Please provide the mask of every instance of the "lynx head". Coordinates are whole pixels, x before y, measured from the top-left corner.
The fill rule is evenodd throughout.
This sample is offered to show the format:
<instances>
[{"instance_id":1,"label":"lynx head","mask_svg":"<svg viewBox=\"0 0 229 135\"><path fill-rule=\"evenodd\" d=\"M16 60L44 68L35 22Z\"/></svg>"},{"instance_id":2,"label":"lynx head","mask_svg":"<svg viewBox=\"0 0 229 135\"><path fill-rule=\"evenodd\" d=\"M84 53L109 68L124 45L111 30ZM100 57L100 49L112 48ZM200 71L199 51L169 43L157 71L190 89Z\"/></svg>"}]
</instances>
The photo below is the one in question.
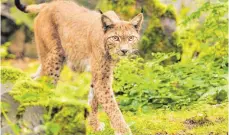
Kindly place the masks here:
<instances>
[{"instance_id":1,"label":"lynx head","mask_svg":"<svg viewBox=\"0 0 229 135\"><path fill-rule=\"evenodd\" d=\"M143 14L141 13L136 16L130 21L126 21L120 20L114 12L113 12L109 14L102 14L102 15L101 19L104 32L104 36L105 50L112 58L116 58L122 56L127 56L136 52L137 52L137 44L139 40L140 37L139 32L141 28L141 25L143 21Z\"/></svg>"}]
</instances>

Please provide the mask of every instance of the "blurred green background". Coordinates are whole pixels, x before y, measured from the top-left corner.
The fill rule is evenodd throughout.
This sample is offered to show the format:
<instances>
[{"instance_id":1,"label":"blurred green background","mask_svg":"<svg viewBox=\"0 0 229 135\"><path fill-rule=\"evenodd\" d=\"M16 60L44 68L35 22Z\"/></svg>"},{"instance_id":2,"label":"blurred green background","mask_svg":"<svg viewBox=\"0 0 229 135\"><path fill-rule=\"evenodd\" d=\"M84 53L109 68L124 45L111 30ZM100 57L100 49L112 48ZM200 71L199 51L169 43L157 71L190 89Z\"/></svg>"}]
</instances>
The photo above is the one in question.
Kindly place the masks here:
<instances>
[{"instance_id":1,"label":"blurred green background","mask_svg":"<svg viewBox=\"0 0 229 135\"><path fill-rule=\"evenodd\" d=\"M113 10L123 19L129 20L143 9L144 13L144 21L141 33L142 38L139 44L140 56L133 59L123 59L117 65L114 72L114 81L113 88L118 102L123 114L134 134L139 135L162 135L166 134L177 135L219 135L227 134L228 114L227 110L228 96L228 2L224 0L142 0L76 0L78 4L82 5L93 10L101 9L102 11ZM47 113L44 113L44 121L42 124L47 129L45 134L78 134L73 128L79 128L82 134L95 134L112 135L114 131L110 128L108 119L104 113L100 110L100 116L101 120L106 122L106 131L95 133L88 126L84 129L76 127L79 114L77 111L78 100L86 102L91 78L90 73L74 73L65 67L62 72L60 80L56 90L47 84L44 78L38 81L42 88L41 92L36 92L38 98L34 99L34 89L24 84L35 81L13 78L15 85L10 94L20 105L25 107L37 105L41 106L45 106ZM14 72L19 72L28 76L35 72L38 65L35 43L33 41L33 20L36 15L32 14L25 14L16 9L12 0L1 0L1 46L0 50L2 63L1 70L2 85L13 76ZM25 133L22 126L18 126L17 122L9 119L8 123L15 134ZM23 3L30 4L48 2L43 0L22 0ZM54 93L49 97L47 102L43 103L44 98L50 91ZM57 108L53 116L49 115L53 110L53 108ZM27 132L32 132L28 126L24 126ZM5 117L7 117L7 111L3 112ZM27 94L29 90L32 94Z\"/></svg>"}]
</instances>

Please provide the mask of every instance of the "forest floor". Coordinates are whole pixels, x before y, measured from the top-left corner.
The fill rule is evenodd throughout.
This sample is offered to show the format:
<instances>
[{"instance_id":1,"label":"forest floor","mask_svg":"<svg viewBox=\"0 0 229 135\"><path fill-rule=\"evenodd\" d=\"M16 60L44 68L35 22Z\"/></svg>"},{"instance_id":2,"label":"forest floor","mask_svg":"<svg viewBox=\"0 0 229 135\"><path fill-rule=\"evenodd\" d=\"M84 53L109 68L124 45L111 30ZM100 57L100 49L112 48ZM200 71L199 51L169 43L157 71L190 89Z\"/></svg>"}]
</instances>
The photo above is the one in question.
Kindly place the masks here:
<instances>
[{"instance_id":1,"label":"forest floor","mask_svg":"<svg viewBox=\"0 0 229 135\"><path fill-rule=\"evenodd\" d=\"M224 135L228 134L228 104L226 101L225 103L214 105L204 104L198 103L188 107L183 108L180 110L164 110L162 109L152 110L144 114L140 109L138 112L123 112L124 116L134 135L196 135ZM67 68L65 67L61 75L60 81L58 85L58 89L67 88L65 87L72 88L79 87L77 88L88 90L89 88L91 78L89 73L85 73L81 74L73 73ZM24 60L2 60L2 66L9 66L22 69L24 71L29 75L36 72L36 70L39 64L37 60L26 59ZM105 130L97 133L93 133L89 126L87 125L88 135L112 135L114 132L110 126L109 121L105 113L100 109L99 113L99 117L102 122L105 122ZM73 77L77 75L79 77ZM69 82L72 80L74 82Z\"/></svg>"},{"instance_id":2,"label":"forest floor","mask_svg":"<svg viewBox=\"0 0 229 135\"><path fill-rule=\"evenodd\" d=\"M226 135L228 132L228 116L227 103L217 105L194 105L181 110L176 111L166 110L153 110L149 113L145 113L137 112L139 113L124 112L124 116L132 131L134 135ZM89 135L112 135L113 131L110 126L107 116L102 112L100 112L100 117L101 121L105 122L106 126L104 131L96 133L94 133L89 129Z\"/></svg>"}]
</instances>

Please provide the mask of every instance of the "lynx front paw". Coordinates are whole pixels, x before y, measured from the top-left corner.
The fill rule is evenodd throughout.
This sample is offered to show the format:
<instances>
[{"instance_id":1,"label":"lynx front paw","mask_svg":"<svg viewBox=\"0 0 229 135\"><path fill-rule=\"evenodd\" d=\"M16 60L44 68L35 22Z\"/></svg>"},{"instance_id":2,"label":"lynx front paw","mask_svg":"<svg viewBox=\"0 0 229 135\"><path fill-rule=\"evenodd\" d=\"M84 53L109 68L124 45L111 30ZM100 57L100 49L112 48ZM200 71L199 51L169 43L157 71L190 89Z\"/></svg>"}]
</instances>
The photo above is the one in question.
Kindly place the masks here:
<instances>
[{"instance_id":1,"label":"lynx front paw","mask_svg":"<svg viewBox=\"0 0 229 135\"><path fill-rule=\"evenodd\" d=\"M101 131L105 130L105 123L101 122L100 121L98 128L97 126L96 131Z\"/></svg>"},{"instance_id":2,"label":"lynx front paw","mask_svg":"<svg viewBox=\"0 0 229 135\"><path fill-rule=\"evenodd\" d=\"M120 129L115 131L115 135L132 135L132 133L129 127L125 127L127 128L120 130Z\"/></svg>"},{"instance_id":3,"label":"lynx front paw","mask_svg":"<svg viewBox=\"0 0 229 135\"><path fill-rule=\"evenodd\" d=\"M105 124L103 122L95 121L97 122L93 121L94 122L90 121L89 125L92 127L93 131L96 131L94 132L99 131L103 131L105 128Z\"/></svg>"}]
</instances>

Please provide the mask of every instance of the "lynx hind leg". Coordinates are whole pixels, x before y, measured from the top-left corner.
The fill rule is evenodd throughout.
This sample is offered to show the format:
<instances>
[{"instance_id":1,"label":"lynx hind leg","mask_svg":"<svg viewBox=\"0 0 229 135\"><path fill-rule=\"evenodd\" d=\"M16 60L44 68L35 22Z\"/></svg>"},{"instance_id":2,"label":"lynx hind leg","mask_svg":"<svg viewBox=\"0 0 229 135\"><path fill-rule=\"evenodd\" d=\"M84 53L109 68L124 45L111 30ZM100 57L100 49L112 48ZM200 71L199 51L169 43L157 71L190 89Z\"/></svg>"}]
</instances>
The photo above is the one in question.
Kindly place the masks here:
<instances>
[{"instance_id":1,"label":"lynx hind leg","mask_svg":"<svg viewBox=\"0 0 229 135\"><path fill-rule=\"evenodd\" d=\"M89 123L94 130L95 131L103 131L105 128L105 123L101 122L99 122L98 117L98 103L95 97L94 98L93 89L93 85L91 85L90 90L88 96L88 103L91 107L91 111L89 115Z\"/></svg>"},{"instance_id":2,"label":"lynx hind leg","mask_svg":"<svg viewBox=\"0 0 229 135\"><path fill-rule=\"evenodd\" d=\"M59 79L60 73L63 66L64 58L65 57L60 54L54 53L50 54L48 54L46 59L45 59L44 63L41 64L38 68L36 72L37 73L32 74L31 77L31 78L35 80L44 75L47 76L51 77L53 80L53 84L56 84Z\"/></svg>"},{"instance_id":3,"label":"lynx hind leg","mask_svg":"<svg viewBox=\"0 0 229 135\"><path fill-rule=\"evenodd\" d=\"M64 60L65 58L61 50L55 49L52 50L52 51L47 54L47 58L45 60L42 64L42 71L43 75L45 75L51 77L53 80L53 84L57 84L57 83L59 79L60 73L63 67Z\"/></svg>"}]
</instances>

